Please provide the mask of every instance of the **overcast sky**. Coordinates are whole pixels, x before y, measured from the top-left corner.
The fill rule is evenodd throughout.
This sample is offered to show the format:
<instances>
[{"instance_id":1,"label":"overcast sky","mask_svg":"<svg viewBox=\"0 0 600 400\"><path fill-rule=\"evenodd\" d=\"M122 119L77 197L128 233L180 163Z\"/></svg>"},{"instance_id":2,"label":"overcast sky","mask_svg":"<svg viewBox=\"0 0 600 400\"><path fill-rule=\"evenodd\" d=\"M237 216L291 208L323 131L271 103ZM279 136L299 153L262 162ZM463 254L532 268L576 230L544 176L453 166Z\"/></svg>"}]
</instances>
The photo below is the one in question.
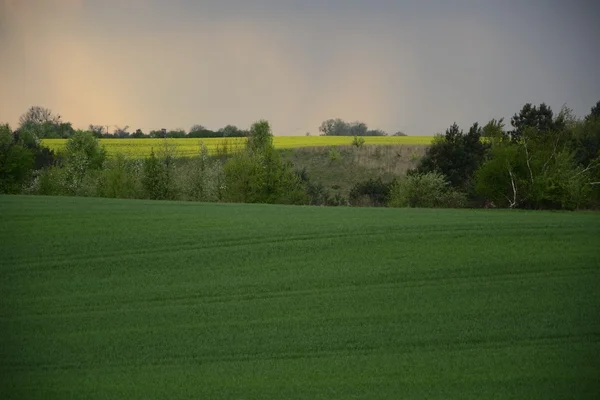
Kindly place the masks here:
<instances>
[{"instance_id":1,"label":"overcast sky","mask_svg":"<svg viewBox=\"0 0 600 400\"><path fill-rule=\"evenodd\" d=\"M600 98L600 1L588 0L558 1L519 0L168 0L0 0L0 121L16 125L19 115L34 104L52 109L79 129L92 124L128 126L132 129L188 128L197 123L214 130L231 123L245 128L258 119L269 119L276 135L317 134L321 121L337 117L350 121L358 120L392 133L400 129L410 135L429 135L444 131L454 120L465 129L473 122L511 116L527 102L547 102L556 112L565 103L583 117Z\"/></svg>"}]
</instances>

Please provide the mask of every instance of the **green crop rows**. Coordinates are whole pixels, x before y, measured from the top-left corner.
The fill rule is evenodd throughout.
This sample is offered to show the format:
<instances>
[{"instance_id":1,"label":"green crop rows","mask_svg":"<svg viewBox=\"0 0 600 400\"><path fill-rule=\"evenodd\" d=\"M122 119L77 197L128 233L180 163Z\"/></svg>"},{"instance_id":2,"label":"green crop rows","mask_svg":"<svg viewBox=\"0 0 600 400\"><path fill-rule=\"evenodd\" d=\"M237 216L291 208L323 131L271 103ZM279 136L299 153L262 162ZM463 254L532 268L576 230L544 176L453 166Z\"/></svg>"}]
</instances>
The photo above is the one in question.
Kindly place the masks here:
<instances>
[{"instance_id":1,"label":"green crop rows","mask_svg":"<svg viewBox=\"0 0 600 400\"><path fill-rule=\"evenodd\" d=\"M600 358L600 214L497 211L308 207L187 203L99 199L2 196L0 234L0 399L394 399L514 399L597 398Z\"/></svg>"}]
</instances>

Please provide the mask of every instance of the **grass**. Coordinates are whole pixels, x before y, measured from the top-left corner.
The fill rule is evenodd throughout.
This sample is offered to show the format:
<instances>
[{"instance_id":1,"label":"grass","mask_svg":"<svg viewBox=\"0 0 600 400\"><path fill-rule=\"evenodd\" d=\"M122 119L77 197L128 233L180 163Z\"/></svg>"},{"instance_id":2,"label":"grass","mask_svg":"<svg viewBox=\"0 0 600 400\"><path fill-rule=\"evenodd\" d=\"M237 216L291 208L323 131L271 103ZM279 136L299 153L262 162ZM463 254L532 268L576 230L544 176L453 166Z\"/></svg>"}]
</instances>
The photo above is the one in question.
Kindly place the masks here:
<instances>
[{"instance_id":1,"label":"grass","mask_svg":"<svg viewBox=\"0 0 600 400\"><path fill-rule=\"evenodd\" d=\"M395 145L365 145L360 148L349 146L298 148L282 151L284 158L292 163L295 169L306 169L310 177L311 181L323 184L332 195L339 194L346 198L354 184L371 178L375 179L380 178L385 182L402 177L409 168L416 168L419 160L425 153L427 146L423 145L415 145L397 144ZM333 160L331 156L332 148L337 152L337 157Z\"/></svg>"},{"instance_id":2,"label":"grass","mask_svg":"<svg viewBox=\"0 0 600 400\"><path fill-rule=\"evenodd\" d=\"M149 155L152 150L157 151L164 148L167 143L179 156L191 156L199 153L200 142L204 143L211 154L218 154L222 152L231 152L244 146L246 142L246 138L216 138L194 139L190 138L178 139L100 139L100 143L106 148L108 154L121 153L130 157L144 157ZM313 136L274 136L274 146L279 149L290 149L297 148L348 145L352 143L353 137ZM430 144L433 138L432 136L408 136L404 137L365 137L366 144L378 145L401 144L415 144L426 145ZM42 144L54 150L62 150L66 145L67 139L43 139Z\"/></svg>"},{"instance_id":3,"label":"grass","mask_svg":"<svg viewBox=\"0 0 600 400\"><path fill-rule=\"evenodd\" d=\"M598 398L600 369L600 249L600 214L474 210L365 209L188 203L105 199L1 196L0 255L0 391L2 399L199 398L246 399L388 399L411 398L444 399L518 399Z\"/></svg>"}]
</instances>

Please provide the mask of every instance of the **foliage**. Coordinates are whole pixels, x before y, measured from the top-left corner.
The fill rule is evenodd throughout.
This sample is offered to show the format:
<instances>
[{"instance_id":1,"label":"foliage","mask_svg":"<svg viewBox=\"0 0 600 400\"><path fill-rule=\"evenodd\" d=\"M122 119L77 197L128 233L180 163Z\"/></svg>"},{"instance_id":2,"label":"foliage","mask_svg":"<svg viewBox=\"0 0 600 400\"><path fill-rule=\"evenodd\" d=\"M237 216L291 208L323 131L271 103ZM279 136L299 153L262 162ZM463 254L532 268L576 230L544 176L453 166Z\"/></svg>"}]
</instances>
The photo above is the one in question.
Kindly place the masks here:
<instances>
[{"instance_id":1,"label":"foliage","mask_svg":"<svg viewBox=\"0 0 600 400\"><path fill-rule=\"evenodd\" d=\"M543 136L552 132L560 131L564 126L563 122L559 119L555 119L552 109L544 103L542 103L538 106L534 106L530 103L526 103L522 108L519 113L514 115L511 119L511 125L513 126L513 130L509 132L510 137L515 143L522 139L526 129L533 129Z\"/></svg>"},{"instance_id":2,"label":"foliage","mask_svg":"<svg viewBox=\"0 0 600 400\"><path fill-rule=\"evenodd\" d=\"M505 126L503 117L498 120L493 119L488 122L482 129L481 134L482 137L492 140L501 140L508 137L508 133L504 129Z\"/></svg>"},{"instance_id":3,"label":"foliage","mask_svg":"<svg viewBox=\"0 0 600 400\"><path fill-rule=\"evenodd\" d=\"M363 147L364 143L365 145L365 141L364 137L362 137L354 136L352 143L353 146L359 148Z\"/></svg>"},{"instance_id":4,"label":"foliage","mask_svg":"<svg viewBox=\"0 0 600 400\"><path fill-rule=\"evenodd\" d=\"M301 170L296 170L295 174L299 180L304 185L307 198L307 204L315 206L343 206L348 205L348 201L338 193L332 196L327 188L321 183L312 182L306 168L302 168Z\"/></svg>"},{"instance_id":5,"label":"foliage","mask_svg":"<svg viewBox=\"0 0 600 400\"><path fill-rule=\"evenodd\" d=\"M586 120L595 119L600 119L600 101L598 101L591 109L590 114L589 113L586 117L585 116Z\"/></svg>"},{"instance_id":6,"label":"foliage","mask_svg":"<svg viewBox=\"0 0 600 400\"><path fill-rule=\"evenodd\" d=\"M46 123L56 124L60 123L60 116L53 114L51 110L43 107L37 106L33 106L20 116L19 121L19 127L21 128L27 124L31 124L40 125Z\"/></svg>"},{"instance_id":7,"label":"foliage","mask_svg":"<svg viewBox=\"0 0 600 400\"><path fill-rule=\"evenodd\" d=\"M173 172L173 160L169 155L160 158L155 155L153 150L148 158L144 159L142 175L142 186L146 197L153 200L159 200L172 199L175 195L175 191L172 180Z\"/></svg>"},{"instance_id":8,"label":"foliage","mask_svg":"<svg viewBox=\"0 0 600 400\"><path fill-rule=\"evenodd\" d=\"M100 169L102 166L106 157L106 153L97 138L94 137L90 132L82 131L77 131L67 142L65 150L66 159L68 163L72 159L77 158L91 169Z\"/></svg>"},{"instance_id":9,"label":"foliage","mask_svg":"<svg viewBox=\"0 0 600 400\"><path fill-rule=\"evenodd\" d=\"M132 138L142 138L146 137L146 136L141 129L136 129L136 131L129 136Z\"/></svg>"},{"instance_id":10,"label":"foliage","mask_svg":"<svg viewBox=\"0 0 600 400\"><path fill-rule=\"evenodd\" d=\"M208 138L231 137L248 137L249 132L242 130L237 127L233 125L228 125L222 128L217 131L213 131L208 129L201 125L194 125L190 130L186 137L193 138Z\"/></svg>"},{"instance_id":11,"label":"foliage","mask_svg":"<svg viewBox=\"0 0 600 400\"><path fill-rule=\"evenodd\" d=\"M340 159L341 158L341 154L337 146L330 146L329 150L328 151L328 157L330 161L330 162L334 162Z\"/></svg>"},{"instance_id":12,"label":"foliage","mask_svg":"<svg viewBox=\"0 0 600 400\"><path fill-rule=\"evenodd\" d=\"M427 173L413 173L408 175L393 185L390 192L388 205L391 207L409 207L432 208L455 208L464 207L467 201L466 194L460 192L452 188L441 173L437 172L429 172Z\"/></svg>"},{"instance_id":13,"label":"foliage","mask_svg":"<svg viewBox=\"0 0 600 400\"><path fill-rule=\"evenodd\" d=\"M272 149L273 149L273 137L269 123L265 120L261 120L253 124L250 130L250 134L248 138L247 147L249 151L256 154L263 153Z\"/></svg>"},{"instance_id":14,"label":"foliage","mask_svg":"<svg viewBox=\"0 0 600 400\"><path fill-rule=\"evenodd\" d=\"M233 125L228 125L223 128L222 128L217 132L219 133L224 137L247 137L249 134L249 132L242 130L237 127Z\"/></svg>"},{"instance_id":15,"label":"foliage","mask_svg":"<svg viewBox=\"0 0 600 400\"><path fill-rule=\"evenodd\" d=\"M51 110L37 106L32 107L19 118L19 131L24 133L26 132L31 135L35 135L39 138L67 138L71 137L74 131L70 122L61 122L61 116L53 114Z\"/></svg>"},{"instance_id":16,"label":"foliage","mask_svg":"<svg viewBox=\"0 0 600 400\"><path fill-rule=\"evenodd\" d=\"M369 206L382 207L387 205L391 188L395 183L393 182L385 183L379 178L377 179L369 179L366 181L356 183L350 191L349 196L349 204L355 206Z\"/></svg>"},{"instance_id":17,"label":"foliage","mask_svg":"<svg viewBox=\"0 0 600 400\"><path fill-rule=\"evenodd\" d=\"M187 199L197 201L217 201L221 200L224 188L225 178L222 164L216 160L210 158L208 150L206 146L202 145L199 155L191 159L187 165L187 169L181 174L185 177L183 186L185 195Z\"/></svg>"},{"instance_id":18,"label":"foliage","mask_svg":"<svg viewBox=\"0 0 600 400\"><path fill-rule=\"evenodd\" d=\"M96 125L90 124L88 127L88 131L91 132L94 137L99 138L103 137L107 132L106 131L104 126L100 125Z\"/></svg>"},{"instance_id":19,"label":"foliage","mask_svg":"<svg viewBox=\"0 0 600 400\"><path fill-rule=\"evenodd\" d=\"M268 122L263 120L252 125L248 139L246 150L235 154L225 163L224 168L226 187L224 194L225 201L236 202L263 203L305 204L308 200L298 176L293 172L291 164L285 162L281 159L281 155L273 147L271 130Z\"/></svg>"},{"instance_id":20,"label":"foliage","mask_svg":"<svg viewBox=\"0 0 600 400\"><path fill-rule=\"evenodd\" d=\"M497 140L493 142L491 153L489 158L476 173L476 190L482 196L502 207L546 209L575 209L586 205L592 188L589 184L594 166L579 165L573 156L570 132L565 129L552 133L541 133L534 128L527 128L522 133L519 141Z\"/></svg>"},{"instance_id":21,"label":"foliage","mask_svg":"<svg viewBox=\"0 0 600 400\"><path fill-rule=\"evenodd\" d=\"M489 144L482 141L482 128L475 122L465 135L455 122L449 129L447 129L444 136L438 135L428 149L425 155L420 161L418 166L415 172L421 173L438 172L444 175L450 185L460 191L471 193L475 190L473 181L475 172L480 166L484 160L489 147Z\"/></svg>"},{"instance_id":22,"label":"foliage","mask_svg":"<svg viewBox=\"0 0 600 400\"><path fill-rule=\"evenodd\" d=\"M172 130L168 132L167 131L166 137L169 138L185 138L186 136L186 132L182 129L175 129L177 130Z\"/></svg>"},{"instance_id":23,"label":"foliage","mask_svg":"<svg viewBox=\"0 0 600 400\"><path fill-rule=\"evenodd\" d=\"M31 150L14 140L9 124L0 125L0 193L6 193L13 194L20 193L26 183L30 180L34 165L34 156Z\"/></svg>"},{"instance_id":24,"label":"foliage","mask_svg":"<svg viewBox=\"0 0 600 400\"><path fill-rule=\"evenodd\" d=\"M115 198L139 198L143 196L141 185L141 175L143 164L136 160L130 160L118 153L114 158L107 160L100 176L98 184L98 195L102 197Z\"/></svg>"},{"instance_id":25,"label":"foliage","mask_svg":"<svg viewBox=\"0 0 600 400\"><path fill-rule=\"evenodd\" d=\"M319 128L319 131L326 136L385 136L388 134L383 131L378 129L373 130L369 130L366 124L358 121L349 123L338 118L336 119L330 119L323 122Z\"/></svg>"}]
</instances>

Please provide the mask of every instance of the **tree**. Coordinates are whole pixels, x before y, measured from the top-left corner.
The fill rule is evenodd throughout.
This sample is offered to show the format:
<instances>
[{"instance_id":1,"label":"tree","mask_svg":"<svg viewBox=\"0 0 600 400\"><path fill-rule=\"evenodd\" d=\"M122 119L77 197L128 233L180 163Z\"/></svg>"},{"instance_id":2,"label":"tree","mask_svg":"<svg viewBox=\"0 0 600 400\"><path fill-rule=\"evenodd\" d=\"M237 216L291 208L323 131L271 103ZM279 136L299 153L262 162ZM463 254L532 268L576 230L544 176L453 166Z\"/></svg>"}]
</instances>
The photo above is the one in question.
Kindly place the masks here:
<instances>
[{"instance_id":1,"label":"tree","mask_svg":"<svg viewBox=\"0 0 600 400\"><path fill-rule=\"evenodd\" d=\"M530 128L534 128L539 134L544 135L554 131L561 130L563 126L560 119L555 120L552 109L544 103L540 103L539 107L534 106L530 103L526 103L522 108L519 113L514 115L511 119L511 125L513 126L513 130L509 132L512 140L517 141L521 140L525 129Z\"/></svg>"},{"instance_id":2,"label":"tree","mask_svg":"<svg viewBox=\"0 0 600 400\"><path fill-rule=\"evenodd\" d=\"M350 124L349 124L338 118L336 119L330 119L323 122L319 128L319 130L323 135L328 136L350 136Z\"/></svg>"},{"instance_id":3,"label":"tree","mask_svg":"<svg viewBox=\"0 0 600 400\"><path fill-rule=\"evenodd\" d=\"M504 130L505 125L504 123L504 119L500 118L499 120L493 119L488 122L482 129L481 136L485 138L494 138L498 139L507 138L508 134Z\"/></svg>"},{"instance_id":4,"label":"tree","mask_svg":"<svg viewBox=\"0 0 600 400\"><path fill-rule=\"evenodd\" d=\"M248 134L237 127L233 125L227 125L219 130L219 133L224 137L244 137Z\"/></svg>"},{"instance_id":5,"label":"tree","mask_svg":"<svg viewBox=\"0 0 600 400\"><path fill-rule=\"evenodd\" d=\"M348 123L338 118L336 119L330 119L323 122L319 128L319 131L325 136L386 136L387 133L379 129L369 130L367 125L363 122L357 121L350 123Z\"/></svg>"},{"instance_id":6,"label":"tree","mask_svg":"<svg viewBox=\"0 0 600 400\"><path fill-rule=\"evenodd\" d=\"M207 130L204 126L199 124L196 124L192 126L189 131L190 133L195 132L199 132Z\"/></svg>"},{"instance_id":7,"label":"tree","mask_svg":"<svg viewBox=\"0 0 600 400\"><path fill-rule=\"evenodd\" d=\"M73 159L81 159L85 161L86 167L93 169L100 169L104 162L106 155L104 148L100 145L99 141L90 132L82 131L77 131L67 142L65 152L67 162Z\"/></svg>"},{"instance_id":8,"label":"tree","mask_svg":"<svg viewBox=\"0 0 600 400\"><path fill-rule=\"evenodd\" d=\"M31 150L16 141L12 131L8 124L0 125L0 193L4 193L15 194L20 193L24 185L28 182L31 177L34 165L34 156Z\"/></svg>"},{"instance_id":9,"label":"tree","mask_svg":"<svg viewBox=\"0 0 600 400\"><path fill-rule=\"evenodd\" d=\"M177 129L167 132L166 137L169 138L185 138L186 136L186 132L182 129Z\"/></svg>"},{"instance_id":10,"label":"tree","mask_svg":"<svg viewBox=\"0 0 600 400\"><path fill-rule=\"evenodd\" d=\"M402 131L398 131L391 136L408 136L407 134Z\"/></svg>"},{"instance_id":11,"label":"tree","mask_svg":"<svg viewBox=\"0 0 600 400\"><path fill-rule=\"evenodd\" d=\"M453 189L448 183L443 175L438 172L429 172L424 174L414 174L408 175L399 181L393 184L390 191L388 206L393 207L410 207L433 208L451 207L454 208L465 206L466 202L466 195Z\"/></svg>"},{"instance_id":12,"label":"tree","mask_svg":"<svg viewBox=\"0 0 600 400\"><path fill-rule=\"evenodd\" d=\"M117 126L113 134L115 138L128 138L130 135L129 131L128 133L129 126L127 125L123 127L121 127Z\"/></svg>"},{"instance_id":13,"label":"tree","mask_svg":"<svg viewBox=\"0 0 600 400\"><path fill-rule=\"evenodd\" d=\"M375 129L371 130L368 130L365 134L365 136L387 136L387 133L384 131L380 129Z\"/></svg>"},{"instance_id":14,"label":"tree","mask_svg":"<svg viewBox=\"0 0 600 400\"><path fill-rule=\"evenodd\" d=\"M249 134L247 145L250 152L255 153L263 153L267 151L273 147L273 137L269 123L265 120L261 120L253 124L250 130L250 136Z\"/></svg>"},{"instance_id":15,"label":"tree","mask_svg":"<svg viewBox=\"0 0 600 400\"><path fill-rule=\"evenodd\" d=\"M156 200L169 199L173 196L172 195L169 169L170 167L169 162L165 163L164 160L159 159L152 149L150 156L144 160L143 169L142 183L146 196L150 199Z\"/></svg>"},{"instance_id":16,"label":"tree","mask_svg":"<svg viewBox=\"0 0 600 400\"><path fill-rule=\"evenodd\" d=\"M475 122L465 135L455 122L446 131L444 136L440 135L436 136L432 144L427 150L425 155L421 160L416 170L419 173L438 172L442 173L449 182L451 186L459 190L472 194L474 193L474 188L473 181L475 172L484 161L489 145L481 140L482 134L482 128Z\"/></svg>"},{"instance_id":17,"label":"tree","mask_svg":"<svg viewBox=\"0 0 600 400\"><path fill-rule=\"evenodd\" d=\"M105 133L105 127L101 125L96 125L90 124L88 128L88 130L92 133L94 137L101 138Z\"/></svg>"},{"instance_id":18,"label":"tree","mask_svg":"<svg viewBox=\"0 0 600 400\"><path fill-rule=\"evenodd\" d=\"M385 183L379 178L375 180L371 178L365 181L356 183L351 189L349 193L349 200L351 205L360 206L369 206L382 207L387 205L388 200L391 188L394 184L394 182Z\"/></svg>"},{"instance_id":19,"label":"tree","mask_svg":"<svg viewBox=\"0 0 600 400\"><path fill-rule=\"evenodd\" d=\"M489 157L476 173L476 189L479 194L498 205L514 208L574 209L584 206L590 201L591 186L597 158L588 149L594 149L594 137L593 118L583 122L576 119L570 109L564 107L556 117L549 121L551 110L541 107L541 113L526 105L522 111L520 121L527 123L513 124L519 128L518 136L490 135L492 148Z\"/></svg>"},{"instance_id":20,"label":"tree","mask_svg":"<svg viewBox=\"0 0 600 400\"><path fill-rule=\"evenodd\" d=\"M586 120L593 119L600 119L600 101L598 101L595 106L591 108L591 110L590 114L585 117Z\"/></svg>"},{"instance_id":21,"label":"tree","mask_svg":"<svg viewBox=\"0 0 600 400\"><path fill-rule=\"evenodd\" d=\"M132 133L130 137L133 138L144 138L145 136L145 135L141 129L135 129L137 130L133 133Z\"/></svg>"},{"instance_id":22,"label":"tree","mask_svg":"<svg viewBox=\"0 0 600 400\"><path fill-rule=\"evenodd\" d=\"M350 136L363 136L367 135L368 127L365 123L357 121L350 124L348 124L347 134Z\"/></svg>"},{"instance_id":23,"label":"tree","mask_svg":"<svg viewBox=\"0 0 600 400\"><path fill-rule=\"evenodd\" d=\"M33 106L19 118L19 128L28 123L41 124L48 122L54 124L60 124L60 115L56 115L49 109L38 106Z\"/></svg>"},{"instance_id":24,"label":"tree","mask_svg":"<svg viewBox=\"0 0 600 400\"><path fill-rule=\"evenodd\" d=\"M158 130L153 130L149 132L149 137L152 138L165 138L167 133L166 129L162 128L164 129Z\"/></svg>"},{"instance_id":25,"label":"tree","mask_svg":"<svg viewBox=\"0 0 600 400\"><path fill-rule=\"evenodd\" d=\"M224 170L227 189L224 196L227 201L238 202L263 203L278 203L305 204L308 200L303 184L293 170L291 164L283 161L280 154L273 148L271 128L268 121L262 120L252 125L245 151L237 153L225 163Z\"/></svg>"}]
</instances>

